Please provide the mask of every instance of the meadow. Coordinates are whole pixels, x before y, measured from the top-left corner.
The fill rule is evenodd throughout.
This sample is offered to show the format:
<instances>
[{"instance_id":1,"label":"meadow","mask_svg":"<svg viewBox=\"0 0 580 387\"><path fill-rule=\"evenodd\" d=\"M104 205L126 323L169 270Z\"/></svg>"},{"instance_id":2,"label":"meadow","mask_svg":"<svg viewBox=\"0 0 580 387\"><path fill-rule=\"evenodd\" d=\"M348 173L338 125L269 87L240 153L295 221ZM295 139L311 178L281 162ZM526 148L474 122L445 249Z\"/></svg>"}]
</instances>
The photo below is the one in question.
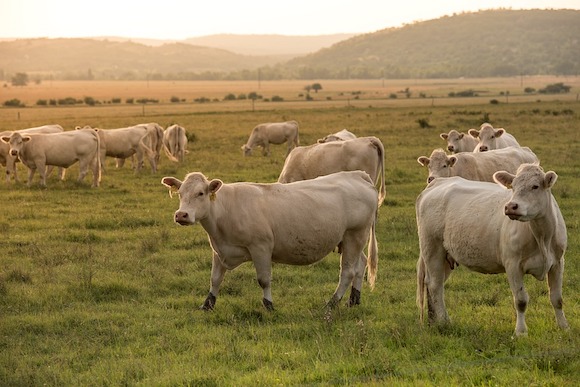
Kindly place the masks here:
<instances>
[{"instance_id":1,"label":"meadow","mask_svg":"<svg viewBox=\"0 0 580 387\"><path fill-rule=\"evenodd\" d=\"M35 183L27 188L25 167L18 165L21 183L0 181L3 208L0 229L0 385L108 385L386 385L577 385L580 372L580 156L580 105L575 94L552 96L526 95L519 91L521 79L463 80L417 84L417 80L399 81L385 87L378 81L322 82L324 89L307 102L297 96L303 92L303 81L253 84L203 83L142 83L137 93L135 83L47 83L17 90L3 88L1 100L16 98L26 101L26 108L0 108L0 131L57 123L69 131L78 125L112 128L154 121L165 127L175 123L185 127L191 140L184 164L171 163L163 154L157 174L145 168L137 175L128 164L117 170L109 159L99 188L76 182L77 166L71 167L64 182L51 175L46 190ZM346 128L360 136L379 136L386 149L387 197L380 210L378 227L379 263L377 283L373 292L365 282L360 306L348 308L343 303L329 315L323 308L337 286L340 257L334 253L318 264L306 267L274 265L272 290L276 310L268 313L261 304L262 293L250 262L227 274L213 313L198 310L209 290L211 250L202 226L182 227L172 221L179 204L159 182L163 176L183 177L194 170L225 181L275 182L282 168L285 146L273 146L269 159L258 152L243 158L240 148L256 123L289 120L299 121L301 145L309 145L324 135ZM428 174L415 159L445 145L439 133L476 128L485 121L506 129L538 155L545 170L554 170L559 176L553 191L568 226L568 247L564 277L564 310L572 329L562 332L556 325L545 282L526 276L525 284L531 298L526 315L530 336L514 339L515 314L506 275L479 275L459 266L446 284L446 304L453 324L443 327L421 326L415 300L418 247L414 205ZM161 102L153 105L103 104L96 106L34 107L35 99L87 95L100 99L139 97L159 98ZM221 101L224 95L253 92L284 96L284 102ZM450 90L483 89L480 98L446 98ZM425 92L428 98L387 97L407 87ZM172 104L167 97L177 95L188 101ZM200 95L220 101L193 103ZM541 79L535 87L562 80ZM578 78L564 80L566 84L578 85ZM500 92L511 88L508 98Z\"/></svg>"}]
</instances>

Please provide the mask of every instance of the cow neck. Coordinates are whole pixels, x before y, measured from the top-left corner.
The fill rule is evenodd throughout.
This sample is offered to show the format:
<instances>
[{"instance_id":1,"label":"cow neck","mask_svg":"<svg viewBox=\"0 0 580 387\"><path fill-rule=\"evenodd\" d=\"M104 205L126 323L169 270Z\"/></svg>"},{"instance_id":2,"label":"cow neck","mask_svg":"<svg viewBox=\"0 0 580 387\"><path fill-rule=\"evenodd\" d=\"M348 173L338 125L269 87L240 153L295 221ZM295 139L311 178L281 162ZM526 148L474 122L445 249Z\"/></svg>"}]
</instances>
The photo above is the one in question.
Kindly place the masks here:
<instances>
[{"instance_id":1,"label":"cow neck","mask_svg":"<svg viewBox=\"0 0 580 387\"><path fill-rule=\"evenodd\" d=\"M220 194L218 192L214 200L210 200L209 211L208 216L203 219L199 220L199 222L209 235L216 235L220 232L220 228L218 225L222 223L222 218L227 212L219 198ZM222 189L226 187L221 187L220 192L223 196L225 190Z\"/></svg>"},{"instance_id":2,"label":"cow neck","mask_svg":"<svg viewBox=\"0 0 580 387\"><path fill-rule=\"evenodd\" d=\"M550 204L547 208L547 211L541 216L529 222L532 234L538 245L544 260L544 273L547 273L553 262L559 258L556 253L553 243L558 243L553 239L557 231L558 219L556 212L554 209L555 203L555 199L550 192ZM550 259L551 255L554 260Z\"/></svg>"}]
</instances>

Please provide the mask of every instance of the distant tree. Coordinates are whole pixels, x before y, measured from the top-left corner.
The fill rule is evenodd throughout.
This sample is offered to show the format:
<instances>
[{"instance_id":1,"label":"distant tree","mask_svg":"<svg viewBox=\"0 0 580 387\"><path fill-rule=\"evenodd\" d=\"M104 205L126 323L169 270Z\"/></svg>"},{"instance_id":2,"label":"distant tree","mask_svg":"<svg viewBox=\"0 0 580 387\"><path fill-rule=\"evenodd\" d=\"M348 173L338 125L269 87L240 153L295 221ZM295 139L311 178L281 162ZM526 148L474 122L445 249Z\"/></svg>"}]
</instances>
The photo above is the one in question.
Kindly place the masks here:
<instances>
[{"instance_id":1,"label":"distant tree","mask_svg":"<svg viewBox=\"0 0 580 387\"><path fill-rule=\"evenodd\" d=\"M322 85L319 83L315 83L311 85L312 90L316 91L314 92L316 93L320 90L322 90Z\"/></svg>"},{"instance_id":2,"label":"distant tree","mask_svg":"<svg viewBox=\"0 0 580 387\"><path fill-rule=\"evenodd\" d=\"M312 85L306 85L304 88L305 92L306 90L308 94L310 91L311 89L312 91Z\"/></svg>"},{"instance_id":3,"label":"distant tree","mask_svg":"<svg viewBox=\"0 0 580 387\"><path fill-rule=\"evenodd\" d=\"M26 86L28 83L28 74L24 73L16 73L12 78L11 82L13 86Z\"/></svg>"}]
</instances>

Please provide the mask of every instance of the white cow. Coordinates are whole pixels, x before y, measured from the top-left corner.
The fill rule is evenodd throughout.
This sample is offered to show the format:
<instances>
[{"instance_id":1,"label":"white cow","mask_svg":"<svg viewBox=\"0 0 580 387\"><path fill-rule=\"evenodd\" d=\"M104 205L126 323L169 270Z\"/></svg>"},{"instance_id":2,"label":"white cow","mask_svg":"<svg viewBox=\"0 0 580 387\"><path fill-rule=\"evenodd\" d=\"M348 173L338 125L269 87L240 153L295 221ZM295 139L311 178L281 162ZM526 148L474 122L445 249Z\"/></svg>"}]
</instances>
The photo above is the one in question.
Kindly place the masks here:
<instances>
[{"instance_id":1,"label":"white cow","mask_svg":"<svg viewBox=\"0 0 580 387\"><path fill-rule=\"evenodd\" d=\"M13 176L15 181L18 181L16 163L19 160L14 156L10 155L9 151L10 147L7 143L0 141L0 165L6 166L6 180L9 184L11 173ZM54 133L63 132L64 130L61 125L55 124L29 128L16 131L22 134L47 133ZM15 131L6 131L0 133L0 137L8 137Z\"/></svg>"},{"instance_id":2,"label":"white cow","mask_svg":"<svg viewBox=\"0 0 580 387\"><path fill-rule=\"evenodd\" d=\"M31 185L35 170L39 170L42 186L46 186L46 166L55 166L67 168L79 161L79 176L78 181L82 181L91 168L93 176L93 187L98 187L100 182L101 174L99 154L100 144L99 136L93 129L81 129L79 130L49 134L39 134L25 135L15 132L10 136L3 136L2 140L10 145L10 153L20 159L22 163L29 168L28 185Z\"/></svg>"},{"instance_id":3,"label":"white cow","mask_svg":"<svg viewBox=\"0 0 580 387\"><path fill-rule=\"evenodd\" d=\"M164 177L161 184L179 192L180 206L174 215L174 221L182 225L190 225L199 222L208 234L213 253L210 292L202 306L206 311L214 308L220 285L227 270L232 270L244 262L252 261L256 269L258 282L263 290L263 304L269 310L273 309L271 288L272 262L296 265L312 264L324 258L338 245L341 252L341 267L339 284L328 305L336 306L351 285L349 305L359 304L363 278L368 263L368 280L372 289L376 277L378 254L375 232L377 209L377 192L368 174L360 171L338 173L304 181L286 184L275 183L269 184L243 183L224 184L220 179L209 180L201 173L189 173L183 182L173 177ZM368 240L368 261L363 252L364 247Z\"/></svg>"},{"instance_id":4,"label":"white cow","mask_svg":"<svg viewBox=\"0 0 580 387\"><path fill-rule=\"evenodd\" d=\"M461 133L455 130L452 130L447 133L441 133L440 136L443 140L447 141L447 149L452 153L473 152L478 143L478 140L469 134Z\"/></svg>"},{"instance_id":5,"label":"white cow","mask_svg":"<svg viewBox=\"0 0 580 387\"><path fill-rule=\"evenodd\" d=\"M321 139L317 139L317 143L323 143L337 141L345 141L353 139L357 138L356 137L356 135L346 129L342 129L341 131L331 134L328 135Z\"/></svg>"},{"instance_id":6,"label":"white cow","mask_svg":"<svg viewBox=\"0 0 580 387\"><path fill-rule=\"evenodd\" d=\"M154 155L153 162L149 160L153 172L157 172L158 167L160 160L161 151L163 144L163 139L164 129L158 124L153 122L151 123L141 124L138 126L144 126L147 128L148 134L145 140L147 147L153 151Z\"/></svg>"},{"instance_id":7,"label":"white cow","mask_svg":"<svg viewBox=\"0 0 580 387\"><path fill-rule=\"evenodd\" d=\"M501 128L496 129L488 123L481 124L481 126L479 131L475 129L471 129L467 132L474 138L478 139L478 143L473 152L483 152L496 149L504 148L510 146L519 147L520 145L513 135L509 134L505 129Z\"/></svg>"},{"instance_id":8,"label":"white cow","mask_svg":"<svg viewBox=\"0 0 580 387\"><path fill-rule=\"evenodd\" d=\"M91 129L97 132L100 138L100 157L101 167L104 171L106 156L116 158L117 167L122 167L125 159L135 155L137 159L135 166L138 173L143 165L143 158L147 158L153 171L156 171L156 154L154 149L150 148L149 129L144 125L138 125L130 127L111 129L92 128L86 125L83 129Z\"/></svg>"},{"instance_id":9,"label":"white cow","mask_svg":"<svg viewBox=\"0 0 580 387\"><path fill-rule=\"evenodd\" d=\"M457 177L433 180L416 200L416 212L420 250L417 266L417 300L422 321L426 288L429 321L433 323L445 323L449 321L444 300L444 283L456 264L484 274L506 273L512 294L517 317L515 332L517 336L527 334L525 313L529 298L524 286L524 274L530 274L539 280L547 279L550 297L557 323L563 330L569 327L562 309L562 282L564 266L564 254L567 247L567 233L565 223L557 203L550 190L558 177L553 171L545 173L538 164L523 164L518 170L516 176L504 171L496 172L494 178L498 184L470 181Z\"/></svg>"},{"instance_id":10,"label":"white cow","mask_svg":"<svg viewBox=\"0 0 580 387\"><path fill-rule=\"evenodd\" d=\"M163 138L163 146L164 150L169 158L173 161L183 162L187 149L188 140L186 134L186 130L181 126L175 124L170 126L164 131Z\"/></svg>"},{"instance_id":11,"label":"white cow","mask_svg":"<svg viewBox=\"0 0 580 387\"><path fill-rule=\"evenodd\" d=\"M377 137L361 137L346 141L335 141L294 148L287 157L279 178L277 182L286 183L309 179L341 171L348 171L361 170L367 172L375 184L380 184L378 203L382 204L386 195L384 164L385 151L382 143Z\"/></svg>"},{"instance_id":12,"label":"white cow","mask_svg":"<svg viewBox=\"0 0 580 387\"><path fill-rule=\"evenodd\" d=\"M497 171L504 170L514 174L522 163L536 163L540 161L535 154L527 147L508 147L486 152L472 153L464 152L452 155L448 155L441 149L437 149L433 151L430 157L422 156L417 159L420 164L428 168L429 175L427 179L428 184L434 179L440 177L446 177L459 176L469 180L493 182L493 174Z\"/></svg>"},{"instance_id":13,"label":"white cow","mask_svg":"<svg viewBox=\"0 0 580 387\"><path fill-rule=\"evenodd\" d=\"M287 156L293 148L299 145L298 123L295 121L285 121L287 122L270 123L266 123L258 125L253 129L247 143L241 147L245 156L250 156L252 149L256 146L261 146L263 149L263 156L269 156L270 154L269 144L280 144L287 143Z\"/></svg>"}]
</instances>

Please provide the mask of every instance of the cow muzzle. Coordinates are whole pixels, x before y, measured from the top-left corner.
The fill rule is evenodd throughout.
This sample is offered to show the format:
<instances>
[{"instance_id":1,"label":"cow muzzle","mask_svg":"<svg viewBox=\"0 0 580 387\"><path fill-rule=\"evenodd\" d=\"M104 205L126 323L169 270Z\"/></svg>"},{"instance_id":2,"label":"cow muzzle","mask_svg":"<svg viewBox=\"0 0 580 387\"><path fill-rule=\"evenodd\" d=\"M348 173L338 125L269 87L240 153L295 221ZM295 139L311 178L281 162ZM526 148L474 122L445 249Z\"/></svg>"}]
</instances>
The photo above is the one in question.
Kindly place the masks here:
<instances>
[{"instance_id":1,"label":"cow muzzle","mask_svg":"<svg viewBox=\"0 0 580 387\"><path fill-rule=\"evenodd\" d=\"M512 220L519 220L522 216L519 212L519 207L517 203L509 202L511 203L506 204L504 210L504 214L510 218Z\"/></svg>"},{"instance_id":2,"label":"cow muzzle","mask_svg":"<svg viewBox=\"0 0 580 387\"><path fill-rule=\"evenodd\" d=\"M10 150L10 155L15 157L18 156L18 151L16 150Z\"/></svg>"},{"instance_id":3,"label":"cow muzzle","mask_svg":"<svg viewBox=\"0 0 580 387\"><path fill-rule=\"evenodd\" d=\"M187 212L181 211L177 211L174 216L174 221L179 224L182 225L186 226L188 225L192 225L194 222L188 214Z\"/></svg>"}]
</instances>

